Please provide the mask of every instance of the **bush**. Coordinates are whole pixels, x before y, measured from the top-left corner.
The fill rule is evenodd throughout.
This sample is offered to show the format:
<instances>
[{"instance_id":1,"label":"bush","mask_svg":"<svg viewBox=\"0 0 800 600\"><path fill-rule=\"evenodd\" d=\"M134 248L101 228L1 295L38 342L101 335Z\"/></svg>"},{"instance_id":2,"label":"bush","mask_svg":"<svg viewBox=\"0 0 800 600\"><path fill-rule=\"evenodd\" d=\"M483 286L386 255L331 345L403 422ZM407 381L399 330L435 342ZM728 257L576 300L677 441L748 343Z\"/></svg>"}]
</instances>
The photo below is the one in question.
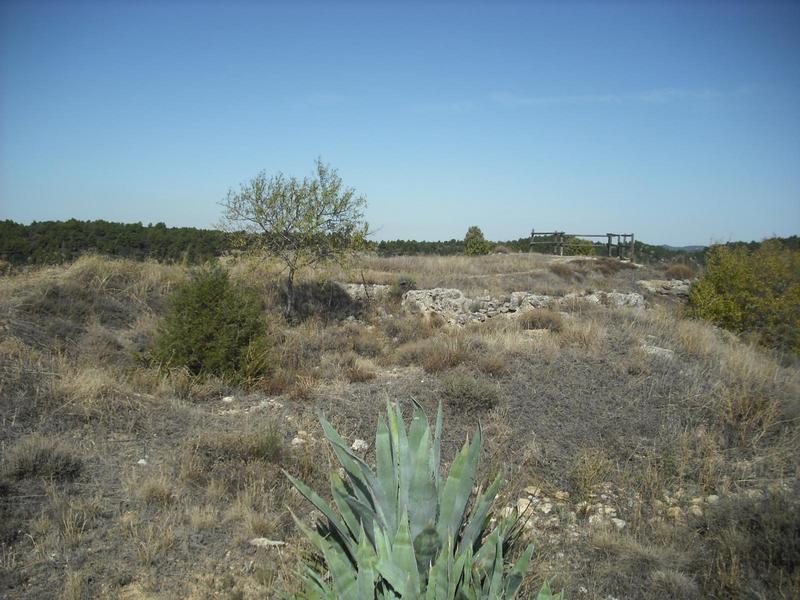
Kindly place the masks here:
<instances>
[{"instance_id":1,"label":"bush","mask_svg":"<svg viewBox=\"0 0 800 600\"><path fill-rule=\"evenodd\" d=\"M267 372L269 365L269 346L266 336L266 329L262 314L262 302L255 292L231 283L226 272L215 269L201 271L189 282L180 287L170 299L169 307L150 352L151 359L163 367L185 367L194 375L214 375L227 380L244 381L261 376Z\"/></svg>"},{"instance_id":2,"label":"bush","mask_svg":"<svg viewBox=\"0 0 800 600\"><path fill-rule=\"evenodd\" d=\"M498 403L498 392L496 386L483 377L477 377L473 375L465 368L456 368L441 377L442 393L448 405L460 411L466 411L477 410L481 411L491 409Z\"/></svg>"},{"instance_id":3,"label":"bush","mask_svg":"<svg viewBox=\"0 0 800 600\"><path fill-rule=\"evenodd\" d=\"M724 328L740 333L752 334L764 345L800 354L800 251L786 248L778 240L767 240L757 249L751 252L745 247L715 246L710 249L706 258L706 275L691 287L689 301L689 315L708 320Z\"/></svg>"}]
</instances>

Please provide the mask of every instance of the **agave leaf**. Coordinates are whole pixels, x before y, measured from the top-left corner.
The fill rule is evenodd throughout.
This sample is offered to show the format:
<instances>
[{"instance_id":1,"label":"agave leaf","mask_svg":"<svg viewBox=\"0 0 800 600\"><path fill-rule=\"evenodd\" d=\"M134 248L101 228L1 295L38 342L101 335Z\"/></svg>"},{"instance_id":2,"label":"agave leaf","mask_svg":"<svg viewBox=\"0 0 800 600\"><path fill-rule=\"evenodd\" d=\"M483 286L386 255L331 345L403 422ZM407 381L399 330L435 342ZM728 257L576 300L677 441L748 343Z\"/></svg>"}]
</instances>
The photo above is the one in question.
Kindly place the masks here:
<instances>
[{"instance_id":1,"label":"agave leaf","mask_svg":"<svg viewBox=\"0 0 800 600\"><path fill-rule=\"evenodd\" d=\"M409 489L411 473L410 472L409 448L408 439L399 402L395 407L394 413L390 410L390 429L395 447L395 455L398 471L398 500L397 504L398 526L398 532L401 525L400 518L405 511L408 504Z\"/></svg>"},{"instance_id":2,"label":"agave leaf","mask_svg":"<svg viewBox=\"0 0 800 600\"><path fill-rule=\"evenodd\" d=\"M356 573L350 561L339 551L332 545L328 543L324 552L325 560L332 578L337 598L356 598Z\"/></svg>"},{"instance_id":3,"label":"agave leaf","mask_svg":"<svg viewBox=\"0 0 800 600\"><path fill-rule=\"evenodd\" d=\"M432 461L430 468L434 476L435 487L438 495L440 488L440 474L441 450L442 416L443 418L442 405L441 400L438 406L433 443Z\"/></svg>"},{"instance_id":4,"label":"agave leaf","mask_svg":"<svg viewBox=\"0 0 800 600\"><path fill-rule=\"evenodd\" d=\"M376 567L378 571L400 597L404 597L406 584L406 574L400 566L395 561L391 542L384 530L380 529L376 531L376 553L378 557L378 561Z\"/></svg>"},{"instance_id":5,"label":"agave leaf","mask_svg":"<svg viewBox=\"0 0 800 600\"><path fill-rule=\"evenodd\" d=\"M528 570L534 549L534 544L530 543L510 571L506 577L504 595L504 600L512 600L521 585Z\"/></svg>"},{"instance_id":6,"label":"agave leaf","mask_svg":"<svg viewBox=\"0 0 800 600\"><path fill-rule=\"evenodd\" d=\"M471 443L466 442L454 460L439 499L440 513L437 527L442 540L450 536L456 537L463 521L464 511L471 493L477 468L477 462L481 441L481 431L479 426Z\"/></svg>"},{"instance_id":7,"label":"agave leaf","mask_svg":"<svg viewBox=\"0 0 800 600\"><path fill-rule=\"evenodd\" d=\"M354 553L354 545L352 540L348 535L347 528L338 517L328 504L309 487L299 480L295 478L284 470L284 473L297 490L311 502L328 520L342 539L351 555ZM299 519L294 518L299 524Z\"/></svg>"},{"instance_id":8,"label":"agave leaf","mask_svg":"<svg viewBox=\"0 0 800 600\"><path fill-rule=\"evenodd\" d=\"M475 570L482 578L491 573L491 569L496 559L497 547L498 541L502 542L498 529L496 527L486 538L480 548L476 551L474 556Z\"/></svg>"},{"instance_id":9,"label":"agave leaf","mask_svg":"<svg viewBox=\"0 0 800 600\"><path fill-rule=\"evenodd\" d=\"M463 553L467 546L473 546L480 539L485 528L489 513L498 491L502 483L502 478L498 475L492 483L478 500L470 513L468 522L463 531L458 551Z\"/></svg>"},{"instance_id":10,"label":"agave leaf","mask_svg":"<svg viewBox=\"0 0 800 600\"><path fill-rule=\"evenodd\" d=\"M498 535L496 539L495 559L491 574L489 587L487 596L491 600L501 600L501 594L503 591L503 557L502 538Z\"/></svg>"},{"instance_id":11,"label":"agave leaf","mask_svg":"<svg viewBox=\"0 0 800 600\"><path fill-rule=\"evenodd\" d=\"M416 442L418 446L409 446L411 464L410 471L408 511L409 515L411 536L414 540L426 527L435 523L437 515L437 495L434 482L429 471L430 459L430 431L426 428L420 436L409 436L409 443ZM414 427L412 423L412 432Z\"/></svg>"},{"instance_id":12,"label":"agave leaf","mask_svg":"<svg viewBox=\"0 0 800 600\"><path fill-rule=\"evenodd\" d=\"M367 505L361 502L353 496L346 496L345 500L354 514L356 515L370 543L375 546L375 537L374 530L377 517L374 511Z\"/></svg>"},{"instance_id":13,"label":"agave leaf","mask_svg":"<svg viewBox=\"0 0 800 600\"><path fill-rule=\"evenodd\" d=\"M361 541L357 549L356 554L357 571L356 584L357 598L373 598L374 594L374 586L377 575L376 567L377 559L375 552L367 539L367 535L362 528L360 537Z\"/></svg>"},{"instance_id":14,"label":"agave leaf","mask_svg":"<svg viewBox=\"0 0 800 600\"><path fill-rule=\"evenodd\" d=\"M320 418L323 431L339 461L347 474L356 494L362 502L374 503L368 483L364 479L362 471L355 456L342 438L324 417Z\"/></svg>"},{"instance_id":15,"label":"agave leaf","mask_svg":"<svg viewBox=\"0 0 800 600\"><path fill-rule=\"evenodd\" d=\"M377 477L382 490L382 511L384 516L386 527L393 537L397 531L397 473L395 459L392 450L392 443L389 430L383 418L378 423L375 446L376 452L376 463Z\"/></svg>"},{"instance_id":16,"label":"agave leaf","mask_svg":"<svg viewBox=\"0 0 800 600\"><path fill-rule=\"evenodd\" d=\"M407 511L404 510L398 530L392 545L392 549L394 560L397 565L408 576L404 598L410 594L409 585L414 590L418 591L420 587L419 582L419 577L416 559L409 528Z\"/></svg>"},{"instance_id":17,"label":"agave leaf","mask_svg":"<svg viewBox=\"0 0 800 600\"><path fill-rule=\"evenodd\" d=\"M359 516L352 510L347 501L349 494L340 476L335 471L330 473L329 477L331 486L331 491L334 502L339 511L344 522L355 541L359 543L361 539L359 535L361 527Z\"/></svg>"},{"instance_id":18,"label":"agave leaf","mask_svg":"<svg viewBox=\"0 0 800 600\"><path fill-rule=\"evenodd\" d=\"M448 591L448 584L449 564L452 559L452 544L449 542L441 548L436 559L430 566L427 578L427 584L425 596L425 600L441 600L445 599Z\"/></svg>"}]
</instances>

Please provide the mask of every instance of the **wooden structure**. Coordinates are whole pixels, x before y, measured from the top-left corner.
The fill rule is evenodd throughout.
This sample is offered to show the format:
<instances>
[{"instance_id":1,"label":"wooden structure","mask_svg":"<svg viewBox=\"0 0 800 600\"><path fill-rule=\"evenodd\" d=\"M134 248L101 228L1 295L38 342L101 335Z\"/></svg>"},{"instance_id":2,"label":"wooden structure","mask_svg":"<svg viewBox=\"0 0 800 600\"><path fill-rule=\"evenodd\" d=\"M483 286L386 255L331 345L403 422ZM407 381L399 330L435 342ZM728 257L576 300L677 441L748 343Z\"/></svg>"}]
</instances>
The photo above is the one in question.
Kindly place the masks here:
<instances>
[{"instance_id":1,"label":"wooden structure","mask_svg":"<svg viewBox=\"0 0 800 600\"><path fill-rule=\"evenodd\" d=\"M562 231L544 232L537 232L532 228L530 239L531 250L534 245L552 245L554 254L563 256L565 247L572 238L593 238L606 239L606 252L609 257L615 256L621 260L625 259L635 262L635 237L634 233L577 234L568 234ZM538 241L534 238L541 237ZM550 238L545 241L544 237Z\"/></svg>"}]
</instances>

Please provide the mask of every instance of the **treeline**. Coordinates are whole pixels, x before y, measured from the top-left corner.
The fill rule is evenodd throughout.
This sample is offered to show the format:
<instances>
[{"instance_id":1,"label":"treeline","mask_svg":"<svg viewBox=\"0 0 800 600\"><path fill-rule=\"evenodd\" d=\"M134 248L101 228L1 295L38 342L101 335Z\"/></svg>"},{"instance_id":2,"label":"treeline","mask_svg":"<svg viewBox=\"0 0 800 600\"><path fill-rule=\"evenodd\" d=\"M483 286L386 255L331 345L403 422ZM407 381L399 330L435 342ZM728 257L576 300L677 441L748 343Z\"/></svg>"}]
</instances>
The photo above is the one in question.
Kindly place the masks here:
<instances>
[{"instance_id":1,"label":"treeline","mask_svg":"<svg viewBox=\"0 0 800 600\"><path fill-rule=\"evenodd\" d=\"M224 254L232 248L230 239L224 232L186 227L168 227L163 223L145 225L141 223L127 224L104 221L83 221L72 219L66 221L33 222L29 225L18 224L10 220L0 221L0 261L16 266L31 264L54 264L70 261L91 252L140 260L149 259L171 262L201 263ZM440 241L392 240L370 243L370 249L381 256L414 255L451 255L462 254L466 251L463 238ZM660 262L683 261L703 263L707 248L691 251L648 244L637 241L635 248L637 262ZM492 252L535 252L551 254L557 249L556 239L537 236L537 242L548 242L531 246L529 237L499 242L489 242ZM603 256L607 254L606 242L594 243L576 238L566 240L565 254L592 254ZM778 238L786 248L793 249L800 247L800 237ZM761 242L729 242L728 246L744 246L751 250L758 248Z\"/></svg>"},{"instance_id":2,"label":"treeline","mask_svg":"<svg viewBox=\"0 0 800 600\"><path fill-rule=\"evenodd\" d=\"M141 223L127 224L104 221L82 221L71 219L67 221L34 222L29 225L21 225L10 220L0 221L0 259L13 265L36 264L54 264L73 260L86 253L91 252L139 260L150 259L199 263L221 255L228 247L227 235L220 231L198 229L187 227L168 227L163 223L152 224L145 226Z\"/></svg>"}]
</instances>

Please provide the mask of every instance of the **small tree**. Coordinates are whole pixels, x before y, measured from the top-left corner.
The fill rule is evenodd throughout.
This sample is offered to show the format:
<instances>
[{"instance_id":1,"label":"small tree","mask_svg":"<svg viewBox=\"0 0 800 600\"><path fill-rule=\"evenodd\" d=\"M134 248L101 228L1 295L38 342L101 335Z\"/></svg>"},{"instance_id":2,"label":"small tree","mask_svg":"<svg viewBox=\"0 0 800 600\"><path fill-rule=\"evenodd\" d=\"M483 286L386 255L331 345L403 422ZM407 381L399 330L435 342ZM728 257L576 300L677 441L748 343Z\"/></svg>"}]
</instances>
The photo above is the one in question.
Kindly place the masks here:
<instances>
[{"instance_id":1,"label":"small tree","mask_svg":"<svg viewBox=\"0 0 800 600\"><path fill-rule=\"evenodd\" d=\"M269 178L263 170L247 183L241 185L238 192L230 191L221 204L224 210L223 227L242 235L248 244L254 244L256 249L277 257L284 264L287 274L285 314L292 319L294 311L294 279L297 272L324 259L340 259L347 254L364 246L368 230L363 214L367 199L356 194L353 188L344 187L336 171L317 159L313 176L301 181L294 177L286 178L281 172Z\"/></svg>"},{"instance_id":2,"label":"small tree","mask_svg":"<svg viewBox=\"0 0 800 600\"><path fill-rule=\"evenodd\" d=\"M476 226L470 226L464 240L465 254L470 255L483 255L488 254L491 245L486 241L480 228Z\"/></svg>"}]
</instances>

